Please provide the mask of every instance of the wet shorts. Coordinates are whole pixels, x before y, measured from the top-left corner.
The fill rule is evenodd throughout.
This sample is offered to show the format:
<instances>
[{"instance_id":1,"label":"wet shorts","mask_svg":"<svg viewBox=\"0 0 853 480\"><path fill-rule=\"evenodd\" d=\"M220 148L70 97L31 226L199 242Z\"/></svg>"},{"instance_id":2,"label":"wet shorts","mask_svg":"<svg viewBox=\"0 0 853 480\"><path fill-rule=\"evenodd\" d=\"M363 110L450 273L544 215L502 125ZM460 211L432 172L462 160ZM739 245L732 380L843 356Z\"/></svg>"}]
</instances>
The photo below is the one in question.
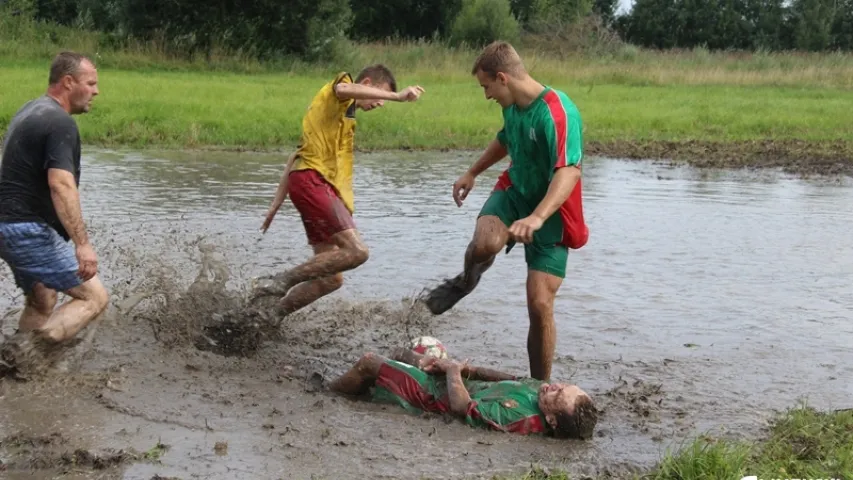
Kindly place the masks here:
<instances>
[{"instance_id":1,"label":"wet shorts","mask_svg":"<svg viewBox=\"0 0 853 480\"><path fill-rule=\"evenodd\" d=\"M381 366L375 384L373 400L382 403L390 403L398 405L410 412L416 414L424 411L438 413L449 412L449 406L447 402L445 393L438 387L435 377L413 366L393 360L386 360Z\"/></svg>"},{"instance_id":2,"label":"wet shorts","mask_svg":"<svg viewBox=\"0 0 853 480\"><path fill-rule=\"evenodd\" d=\"M66 291L83 283L78 274L78 263L73 245L65 240L52 228L42 223L30 222L0 222L0 256L9 266L14 276L16 285L28 295L36 283L41 283L48 288L58 291Z\"/></svg>"},{"instance_id":3,"label":"wet shorts","mask_svg":"<svg viewBox=\"0 0 853 480\"><path fill-rule=\"evenodd\" d=\"M310 169L293 171L289 175L289 197L300 214L310 245L315 245L327 242L334 235L342 231L355 228L353 217L335 190L317 171Z\"/></svg>"},{"instance_id":4,"label":"wet shorts","mask_svg":"<svg viewBox=\"0 0 853 480\"><path fill-rule=\"evenodd\" d=\"M563 236L563 223L559 213L555 213L543 224L542 228L534 233L533 243L525 244L525 259L529 269L543 272L565 279L568 256L568 247L561 244ZM497 188L492 192L480 211L479 216L491 215L496 216L508 227L515 221L526 217L533 213L535 206L529 207L510 186L505 190ZM511 243L507 251L515 245Z\"/></svg>"}]
</instances>

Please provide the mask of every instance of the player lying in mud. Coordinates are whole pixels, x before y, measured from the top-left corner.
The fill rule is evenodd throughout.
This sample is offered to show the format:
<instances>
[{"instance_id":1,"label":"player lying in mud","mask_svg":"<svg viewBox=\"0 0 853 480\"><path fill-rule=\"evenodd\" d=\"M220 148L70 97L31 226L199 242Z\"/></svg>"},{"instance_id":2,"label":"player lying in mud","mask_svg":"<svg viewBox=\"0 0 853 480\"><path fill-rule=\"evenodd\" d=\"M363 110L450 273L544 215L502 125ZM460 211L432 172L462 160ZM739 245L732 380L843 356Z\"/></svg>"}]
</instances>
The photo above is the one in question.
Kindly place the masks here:
<instances>
[{"instance_id":1,"label":"player lying in mud","mask_svg":"<svg viewBox=\"0 0 853 480\"><path fill-rule=\"evenodd\" d=\"M348 395L364 395L372 390L371 399L376 402L395 404L414 414L423 412L448 413L463 418L468 425L521 434L545 434L560 438L587 439L591 437L598 419L598 413L590 397L577 386L566 384L549 384L532 378L519 378L509 374L445 359L423 356L401 347L393 352L390 359L374 353L368 353L361 357L351 369L330 384L331 390Z\"/></svg>"}]
</instances>

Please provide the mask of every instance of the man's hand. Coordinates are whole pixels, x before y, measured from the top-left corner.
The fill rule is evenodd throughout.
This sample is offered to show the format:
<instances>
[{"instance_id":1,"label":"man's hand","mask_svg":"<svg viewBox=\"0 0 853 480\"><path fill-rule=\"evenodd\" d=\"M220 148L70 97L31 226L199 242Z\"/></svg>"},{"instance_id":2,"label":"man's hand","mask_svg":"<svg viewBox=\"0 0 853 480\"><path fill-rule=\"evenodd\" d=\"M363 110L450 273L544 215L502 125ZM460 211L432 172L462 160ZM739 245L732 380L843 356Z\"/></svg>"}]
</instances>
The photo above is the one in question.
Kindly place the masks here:
<instances>
[{"instance_id":1,"label":"man's hand","mask_svg":"<svg viewBox=\"0 0 853 480\"><path fill-rule=\"evenodd\" d=\"M413 102L418 100L420 96L424 91L423 87L417 86L410 86L397 93L397 101L402 102Z\"/></svg>"},{"instance_id":2,"label":"man's hand","mask_svg":"<svg viewBox=\"0 0 853 480\"><path fill-rule=\"evenodd\" d=\"M543 226L544 220L535 215L531 215L516 221L510 226L509 231L511 238L516 241L526 244L531 243L533 239L534 232L538 231Z\"/></svg>"},{"instance_id":3,"label":"man's hand","mask_svg":"<svg viewBox=\"0 0 853 480\"><path fill-rule=\"evenodd\" d=\"M76 246L76 257L79 265L78 270L78 274L84 282L89 280L97 274L98 268L98 262L96 254L90 243Z\"/></svg>"},{"instance_id":4,"label":"man's hand","mask_svg":"<svg viewBox=\"0 0 853 480\"><path fill-rule=\"evenodd\" d=\"M441 359L429 356L422 359L420 363L420 366L423 371L434 374L437 373L445 373L454 369L463 369L467 364L467 362L462 363L449 359Z\"/></svg>"},{"instance_id":5,"label":"man's hand","mask_svg":"<svg viewBox=\"0 0 853 480\"><path fill-rule=\"evenodd\" d=\"M453 198L458 207L461 207L467 196L474 187L475 183L475 177L469 172L465 172L453 185Z\"/></svg>"}]
</instances>

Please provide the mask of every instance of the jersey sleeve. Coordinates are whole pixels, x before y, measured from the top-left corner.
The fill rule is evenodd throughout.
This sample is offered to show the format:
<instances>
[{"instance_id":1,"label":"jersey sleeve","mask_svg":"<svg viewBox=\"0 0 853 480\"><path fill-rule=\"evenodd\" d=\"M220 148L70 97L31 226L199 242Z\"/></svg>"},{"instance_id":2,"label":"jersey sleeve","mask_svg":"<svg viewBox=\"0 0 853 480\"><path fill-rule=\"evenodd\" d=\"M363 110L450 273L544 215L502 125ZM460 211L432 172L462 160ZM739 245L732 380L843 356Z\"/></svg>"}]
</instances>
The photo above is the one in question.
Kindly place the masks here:
<instances>
[{"instance_id":1,"label":"jersey sleeve","mask_svg":"<svg viewBox=\"0 0 853 480\"><path fill-rule=\"evenodd\" d=\"M548 111L540 124L547 142L550 155L550 162L554 170L567 166L580 166L582 158L581 136L580 125L568 115L560 97L552 91L545 99L548 106Z\"/></svg>"},{"instance_id":2,"label":"jersey sleeve","mask_svg":"<svg viewBox=\"0 0 853 480\"><path fill-rule=\"evenodd\" d=\"M331 86L332 92L332 97L344 108L348 108L355 101L351 99L342 100L337 98L334 92L334 87L340 83L347 83L351 84L354 83L352 78L350 74L346 72L342 72L337 75L333 81Z\"/></svg>"},{"instance_id":3,"label":"jersey sleeve","mask_svg":"<svg viewBox=\"0 0 853 480\"><path fill-rule=\"evenodd\" d=\"M507 148L507 138L505 130L505 128L501 128L497 134L496 137L497 141L505 148Z\"/></svg>"},{"instance_id":4,"label":"jersey sleeve","mask_svg":"<svg viewBox=\"0 0 853 480\"><path fill-rule=\"evenodd\" d=\"M53 168L65 170L73 174L75 173L75 144L78 134L76 124L70 117L57 116L49 124L49 130L46 135L44 153L44 170Z\"/></svg>"}]
</instances>

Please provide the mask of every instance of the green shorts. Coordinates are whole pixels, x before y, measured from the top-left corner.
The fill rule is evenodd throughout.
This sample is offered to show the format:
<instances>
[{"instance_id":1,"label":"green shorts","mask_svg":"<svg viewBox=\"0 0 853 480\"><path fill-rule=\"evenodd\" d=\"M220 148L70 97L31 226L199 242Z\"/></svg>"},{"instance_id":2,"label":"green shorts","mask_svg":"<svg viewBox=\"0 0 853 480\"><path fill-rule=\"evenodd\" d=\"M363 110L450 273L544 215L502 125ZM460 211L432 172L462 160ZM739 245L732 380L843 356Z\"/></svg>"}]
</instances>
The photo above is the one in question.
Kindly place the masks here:
<instances>
[{"instance_id":1,"label":"green shorts","mask_svg":"<svg viewBox=\"0 0 853 480\"><path fill-rule=\"evenodd\" d=\"M533 243L525 244L525 259L529 269L543 272L565 279L568 256L568 247L561 244L563 237L563 223L559 213L555 213L543 224L542 228L534 233ZM478 216L492 215L498 217L508 228L515 221L529 216L535 209L535 205L531 207L510 188L506 190L494 190L483 206ZM514 244L510 243L507 252L511 249Z\"/></svg>"}]
</instances>

